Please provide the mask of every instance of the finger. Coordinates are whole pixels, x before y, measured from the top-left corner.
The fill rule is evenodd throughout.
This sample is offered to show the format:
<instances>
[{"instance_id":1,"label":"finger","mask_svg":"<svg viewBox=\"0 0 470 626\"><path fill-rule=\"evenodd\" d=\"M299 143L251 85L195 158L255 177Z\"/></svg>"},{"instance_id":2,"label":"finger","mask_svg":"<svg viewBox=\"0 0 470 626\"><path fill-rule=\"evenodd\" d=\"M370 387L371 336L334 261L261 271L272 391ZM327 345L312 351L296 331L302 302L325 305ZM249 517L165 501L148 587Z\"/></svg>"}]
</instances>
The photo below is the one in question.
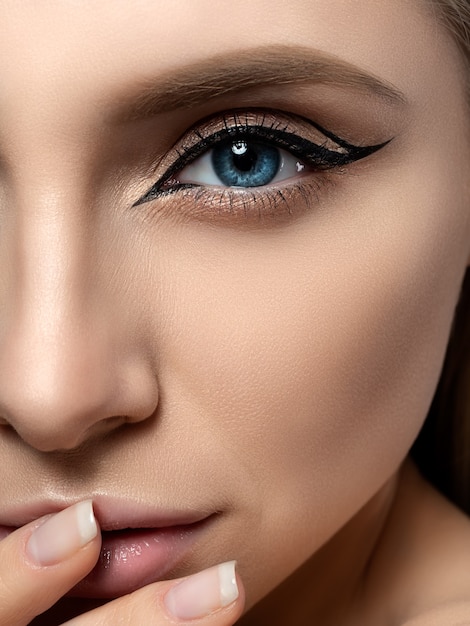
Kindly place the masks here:
<instances>
[{"instance_id":1,"label":"finger","mask_svg":"<svg viewBox=\"0 0 470 626\"><path fill-rule=\"evenodd\" d=\"M109 626L119 624L144 624L148 626L163 626L189 624L193 626L232 626L241 615L244 603L244 591L240 580L235 573L235 561L218 565L183 579L154 583L67 622L67 626Z\"/></svg>"},{"instance_id":2,"label":"finger","mask_svg":"<svg viewBox=\"0 0 470 626\"><path fill-rule=\"evenodd\" d=\"M0 626L23 626L50 607L92 569L98 558L101 544L100 534L94 517L91 501L85 501L74 505L54 515L45 517L15 531L0 541Z\"/></svg>"}]
</instances>

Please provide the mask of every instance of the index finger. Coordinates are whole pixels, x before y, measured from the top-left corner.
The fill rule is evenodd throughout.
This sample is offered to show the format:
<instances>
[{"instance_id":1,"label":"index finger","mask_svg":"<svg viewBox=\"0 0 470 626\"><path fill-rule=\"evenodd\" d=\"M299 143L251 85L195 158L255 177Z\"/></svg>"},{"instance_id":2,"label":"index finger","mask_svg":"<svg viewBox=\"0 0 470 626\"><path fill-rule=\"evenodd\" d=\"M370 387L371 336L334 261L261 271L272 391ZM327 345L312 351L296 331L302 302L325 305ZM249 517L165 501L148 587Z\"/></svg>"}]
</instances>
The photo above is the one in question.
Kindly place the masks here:
<instances>
[{"instance_id":1,"label":"index finger","mask_svg":"<svg viewBox=\"0 0 470 626\"><path fill-rule=\"evenodd\" d=\"M75 504L55 514L33 522L11 533L0 542L0 626L25 626L35 617L49 608L70 589L91 571L98 558L101 544L100 534L93 513L91 500Z\"/></svg>"}]
</instances>

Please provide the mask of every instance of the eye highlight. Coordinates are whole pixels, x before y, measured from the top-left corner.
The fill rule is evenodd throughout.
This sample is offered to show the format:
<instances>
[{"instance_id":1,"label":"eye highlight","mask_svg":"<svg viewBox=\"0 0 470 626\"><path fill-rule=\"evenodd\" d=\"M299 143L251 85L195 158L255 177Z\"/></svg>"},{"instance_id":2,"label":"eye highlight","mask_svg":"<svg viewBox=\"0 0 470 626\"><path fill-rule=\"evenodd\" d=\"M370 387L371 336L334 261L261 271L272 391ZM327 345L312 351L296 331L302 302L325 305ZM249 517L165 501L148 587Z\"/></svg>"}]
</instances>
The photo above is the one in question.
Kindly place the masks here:
<instances>
[{"instance_id":1,"label":"eye highlight","mask_svg":"<svg viewBox=\"0 0 470 626\"><path fill-rule=\"evenodd\" d=\"M262 216L264 205L268 205L270 214L274 215L278 202L284 204L283 211L291 215L293 207L285 204L293 203L293 191L298 190L305 204L310 193L314 204L328 173L343 171L346 166L370 155L382 148L390 141L370 146L356 146L337 136L310 120L283 112L251 110L227 112L204 121L187 132L174 148L159 164L158 169L163 172L150 190L136 202L134 206L182 194L182 199L195 201L194 211L198 219L204 216L205 207L210 212L216 204L221 215L234 214L241 206L244 217Z\"/></svg>"}]
</instances>

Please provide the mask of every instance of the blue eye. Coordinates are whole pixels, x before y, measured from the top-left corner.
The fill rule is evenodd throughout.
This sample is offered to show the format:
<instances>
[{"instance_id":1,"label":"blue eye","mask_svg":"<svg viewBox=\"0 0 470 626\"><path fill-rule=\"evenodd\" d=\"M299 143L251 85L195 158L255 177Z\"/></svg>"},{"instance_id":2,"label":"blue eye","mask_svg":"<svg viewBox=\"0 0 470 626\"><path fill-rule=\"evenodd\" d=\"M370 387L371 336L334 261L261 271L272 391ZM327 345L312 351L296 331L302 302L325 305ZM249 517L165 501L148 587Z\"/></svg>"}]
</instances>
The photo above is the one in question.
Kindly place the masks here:
<instances>
[{"instance_id":1,"label":"blue eye","mask_svg":"<svg viewBox=\"0 0 470 626\"><path fill-rule=\"evenodd\" d=\"M176 177L181 184L194 184L233 187L260 187L291 178L304 169L304 165L297 158L285 151L269 144L249 139L232 139L218 142L215 146L196 159L180 171Z\"/></svg>"}]
</instances>

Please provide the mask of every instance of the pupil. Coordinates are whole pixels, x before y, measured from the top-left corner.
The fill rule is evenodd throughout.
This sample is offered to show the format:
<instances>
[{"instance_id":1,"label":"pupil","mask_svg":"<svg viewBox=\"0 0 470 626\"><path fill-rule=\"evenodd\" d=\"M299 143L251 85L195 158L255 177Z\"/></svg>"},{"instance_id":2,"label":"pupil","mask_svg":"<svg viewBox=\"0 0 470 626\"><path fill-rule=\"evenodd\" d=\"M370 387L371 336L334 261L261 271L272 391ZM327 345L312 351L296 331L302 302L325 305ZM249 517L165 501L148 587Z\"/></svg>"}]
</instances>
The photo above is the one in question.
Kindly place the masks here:
<instances>
[{"instance_id":1,"label":"pupil","mask_svg":"<svg viewBox=\"0 0 470 626\"><path fill-rule=\"evenodd\" d=\"M238 142L232 145L232 149L234 166L240 171L245 172L249 172L255 166L258 159L256 152L252 149L247 146L246 142Z\"/></svg>"}]
</instances>

